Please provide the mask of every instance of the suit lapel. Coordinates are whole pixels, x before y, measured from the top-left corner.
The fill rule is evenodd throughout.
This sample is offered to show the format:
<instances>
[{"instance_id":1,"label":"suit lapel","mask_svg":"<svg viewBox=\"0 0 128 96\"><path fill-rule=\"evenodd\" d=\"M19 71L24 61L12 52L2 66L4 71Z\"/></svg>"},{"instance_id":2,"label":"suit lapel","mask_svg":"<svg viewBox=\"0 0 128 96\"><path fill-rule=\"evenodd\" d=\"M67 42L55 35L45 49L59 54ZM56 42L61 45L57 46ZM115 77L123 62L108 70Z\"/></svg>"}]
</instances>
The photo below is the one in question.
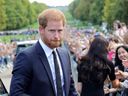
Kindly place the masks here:
<instances>
[{"instance_id":1,"label":"suit lapel","mask_svg":"<svg viewBox=\"0 0 128 96\"><path fill-rule=\"evenodd\" d=\"M55 94L55 88L52 76L51 70L46 56L44 51L39 43L39 41L36 45L36 49L39 49L37 51L39 55L39 57L44 67L47 72L48 77L53 88Z\"/></svg>"},{"instance_id":2,"label":"suit lapel","mask_svg":"<svg viewBox=\"0 0 128 96\"><path fill-rule=\"evenodd\" d=\"M58 51L57 49L58 53L62 67L64 79L64 83L65 89L66 94L67 94L68 90L67 92L68 89L68 86L69 84L67 72L69 71L68 68L68 63L66 57L66 56L63 51L58 49ZM68 95L66 95L66 96L67 96Z\"/></svg>"}]
</instances>

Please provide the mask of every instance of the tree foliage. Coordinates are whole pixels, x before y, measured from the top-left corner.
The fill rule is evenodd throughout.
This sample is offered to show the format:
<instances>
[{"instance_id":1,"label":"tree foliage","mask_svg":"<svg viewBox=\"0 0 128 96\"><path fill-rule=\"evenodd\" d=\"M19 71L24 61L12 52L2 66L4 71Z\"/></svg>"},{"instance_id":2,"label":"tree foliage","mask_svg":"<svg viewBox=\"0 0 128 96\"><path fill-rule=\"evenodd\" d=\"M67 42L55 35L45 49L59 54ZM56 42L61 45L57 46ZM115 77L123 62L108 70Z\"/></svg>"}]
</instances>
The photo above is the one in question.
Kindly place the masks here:
<instances>
[{"instance_id":1,"label":"tree foliage","mask_svg":"<svg viewBox=\"0 0 128 96\"><path fill-rule=\"evenodd\" d=\"M82 21L88 21L94 24L100 24L100 23L105 21L106 22L110 25L112 24L114 20L119 20L126 23L127 25L128 23L128 0L74 0L69 6L70 12L74 18L78 19Z\"/></svg>"},{"instance_id":2,"label":"tree foliage","mask_svg":"<svg viewBox=\"0 0 128 96\"><path fill-rule=\"evenodd\" d=\"M96 24L100 24L102 22L103 10L102 12L104 5L104 0L94 0L91 4L89 15L89 19L92 23Z\"/></svg>"},{"instance_id":3,"label":"tree foliage","mask_svg":"<svg viewBox=\"0 0 128 96\"><path fill-rule=\"evenodd\" d=\"M29 0L0 0L0 14L1 12L0 17L0 30L9 30L23 28L25 26L27 26L35 22L37 18L37 14L40 14L38 13L46 8L48 7L45 4L41 3L30 3Z\"/></svg>"},{"instance_id":4,"label":"tree foliage","mask_svg":"<svg viewBox=\"0 0 128 96\"><path fill-rule=\"evenodd\" d=\"M4 12L5 8L4 4L5 4L4 0L0 0L0 30L4 29L6 26L6 18L7 20L6 16L5 11Z\"/></svg>"},{"instance_id":5,"label":"tree foliage","mask_svg":"<svg viewBox=\"0 0 128 96\"><path fill-rule=\"evenodd\" d=\"M34 10L37 15L35 16L39 15L37 14L39 13L43 10L47 8L47 6L45 4L36 2L34 2L33 1L32 6Z\"/></svg>"}]
</instances>

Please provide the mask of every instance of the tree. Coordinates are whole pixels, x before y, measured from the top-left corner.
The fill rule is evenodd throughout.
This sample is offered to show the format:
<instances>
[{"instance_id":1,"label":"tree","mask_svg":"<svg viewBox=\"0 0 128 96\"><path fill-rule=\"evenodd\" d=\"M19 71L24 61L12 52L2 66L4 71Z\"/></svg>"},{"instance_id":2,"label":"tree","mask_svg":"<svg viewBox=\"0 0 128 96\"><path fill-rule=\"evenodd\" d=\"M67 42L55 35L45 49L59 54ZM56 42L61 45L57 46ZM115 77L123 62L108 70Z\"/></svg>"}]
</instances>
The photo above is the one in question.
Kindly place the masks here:
<instances>
[{"instance_id":1,"label":"tree","mask_svg":"<svg viewBox=\"0 0 128 96\"><path fill-rule=\"evenodd\" d=\"M27 25L30 24L34 23L35 21L36 16L36 12L35 11L33 7L32 9L32 4L27 0L22 0L22 4L24 7L24 15L27 20Z\"/></svg>"},{"instance_id":2,"label":"tree","mask_svg":"<svg viewBox=\"0 0 128 96\"><path fill-rule=\"evenodd\" d=\"M15 9L15 5L14 7L15 3L15 1L13 0L5 0L5 9L7 18L6 21L6 30L13 29L17 28L16 27L16 21L17 23L16 17L16 13L17 13Z\"/></svg>"},{"instance_id":3,"label":"tree","mask_svg":"<svg viewBox=\"0 0 128 96\"><path fill-rule=\"evenodd\" d=\"M44 4L45 3L40 3L34 2L32 4L32 8L33 8L36 14L36 18L38 14L44 10L48 8L49 7Z\"/></svg>"},{"instance_id":4,"label":"tree","mask_svg":"<svg viewBox=\"0 0 128 96\"><path fill-rule=\"evenodd\" d=\"M5 10L5 5L4 7L5 1L4 0L0 0L0 30L2 30L6 28L6 18L7 20Z\"/></svg>"},{"instance_id":5,"label":"tree","mask_svg":"<svg viewBox=\"0 0 128 96\"><path fill-rule=\"evenodd\" d=\"M74 18L75 17L77 19L81 20L82 21L86 21L96 24L98 24L102 22L102 18L101 18L103 14L103 12L104 0L76 0L72 3L71 4L70 6L69 4L70 11Z\"/></svg>"},{"instance_id":6,"label":"tree","mask_svg":"<svg viewBox=\"0 0 128 96\"><path fill-rule=\"evenodd\" d=\"M74 12L77 19L79 19L83 21L83 20L86 21L84 20L89 20L89 16L90 8L91 5L93 0L80 0L80 1L76 9L75 8L75 12Z\"/></svg>"},{"instance_id":7,"label":"tree","mask_svg":"<svg viewBox=\"0 0 128 96\"><path fill-rule=\"evenodd\" d=\"M77 5L78 5L80 0L73 0L75 1L71 3L68 8L69 8L69 10L72 16L75 16L74 10L75 12Z\"/></svg>"},{"instance_id":8,"label":"tree","mask_svg":"<svg viewBox=\"0 0 128 96\"><path fill-rule=\"evenodd\" d=\"M89 20L94 24L100 24L102 22L103 10L104 4L104 0L94 0L91 5L90 8L89 16Z\"/></svg>"},{"instance_id":9,"label":"tree","mask_svg":"<svg viewBox=\"0 0 128 96\"><path fill-rule=\"evenodd\" d=\"M128 17L128 10L127 3L128 5L128 0L105 0L104 12L103 10L104 13L103 18L104 21L108 22L108 23L111 27L113 23L113 21L118 20L128 23L128 19L127 21Z\"/></svg>"}]
</instances>

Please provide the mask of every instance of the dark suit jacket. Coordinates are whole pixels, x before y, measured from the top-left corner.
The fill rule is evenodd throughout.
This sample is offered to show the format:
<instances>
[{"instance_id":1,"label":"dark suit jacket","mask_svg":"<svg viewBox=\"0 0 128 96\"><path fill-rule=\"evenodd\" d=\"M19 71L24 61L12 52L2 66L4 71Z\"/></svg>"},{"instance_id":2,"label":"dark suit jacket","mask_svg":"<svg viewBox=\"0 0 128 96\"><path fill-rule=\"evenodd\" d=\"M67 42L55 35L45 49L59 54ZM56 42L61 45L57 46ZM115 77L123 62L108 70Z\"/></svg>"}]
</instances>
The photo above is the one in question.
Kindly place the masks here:
<instances>
[{"instance_id":1,"label":"dark suit jacket","mask_svg":"<svg viewBox=\"0 0 128 96\"><path fill-rule=\"evenodd\" d=\"M11 82L10 91L10 96L55 96L55 90L52 75L48 61L44 52L44 51L38 41L34 46L28 48L17 55L16 60L14 63L14 67L12 73L13 74ZM58 48L57 51L59 55L62 66L62 68L64 76L64 84L65 92L66 96L77 96L76 89L75 91L74 84L73 79L72 79L70 63L70 59L69 55L67 51L62 49L63 48Z\"/></svg>"}]
</instances>

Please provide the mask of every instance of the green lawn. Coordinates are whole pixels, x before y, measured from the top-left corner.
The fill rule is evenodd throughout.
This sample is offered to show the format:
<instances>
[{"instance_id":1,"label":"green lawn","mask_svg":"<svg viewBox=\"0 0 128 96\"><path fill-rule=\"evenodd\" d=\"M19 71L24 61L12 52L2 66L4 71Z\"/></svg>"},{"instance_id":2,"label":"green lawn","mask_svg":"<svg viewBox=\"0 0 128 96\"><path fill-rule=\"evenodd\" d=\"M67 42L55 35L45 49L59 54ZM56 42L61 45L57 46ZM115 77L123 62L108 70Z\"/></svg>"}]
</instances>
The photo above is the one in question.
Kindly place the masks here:
<instances>
[{"instance_id":1,"label":"green lawn","mask_svg":"<svg viewBox=\"0 0 128 96\"><path fill-rule=\"evenodd\" d=\"M34 39L34 36L36 35L7 35L5 36L0 36L0 42L7 43L11 43L9 42L13 39L21 40Z\"/></svg>"}]
</instances>

